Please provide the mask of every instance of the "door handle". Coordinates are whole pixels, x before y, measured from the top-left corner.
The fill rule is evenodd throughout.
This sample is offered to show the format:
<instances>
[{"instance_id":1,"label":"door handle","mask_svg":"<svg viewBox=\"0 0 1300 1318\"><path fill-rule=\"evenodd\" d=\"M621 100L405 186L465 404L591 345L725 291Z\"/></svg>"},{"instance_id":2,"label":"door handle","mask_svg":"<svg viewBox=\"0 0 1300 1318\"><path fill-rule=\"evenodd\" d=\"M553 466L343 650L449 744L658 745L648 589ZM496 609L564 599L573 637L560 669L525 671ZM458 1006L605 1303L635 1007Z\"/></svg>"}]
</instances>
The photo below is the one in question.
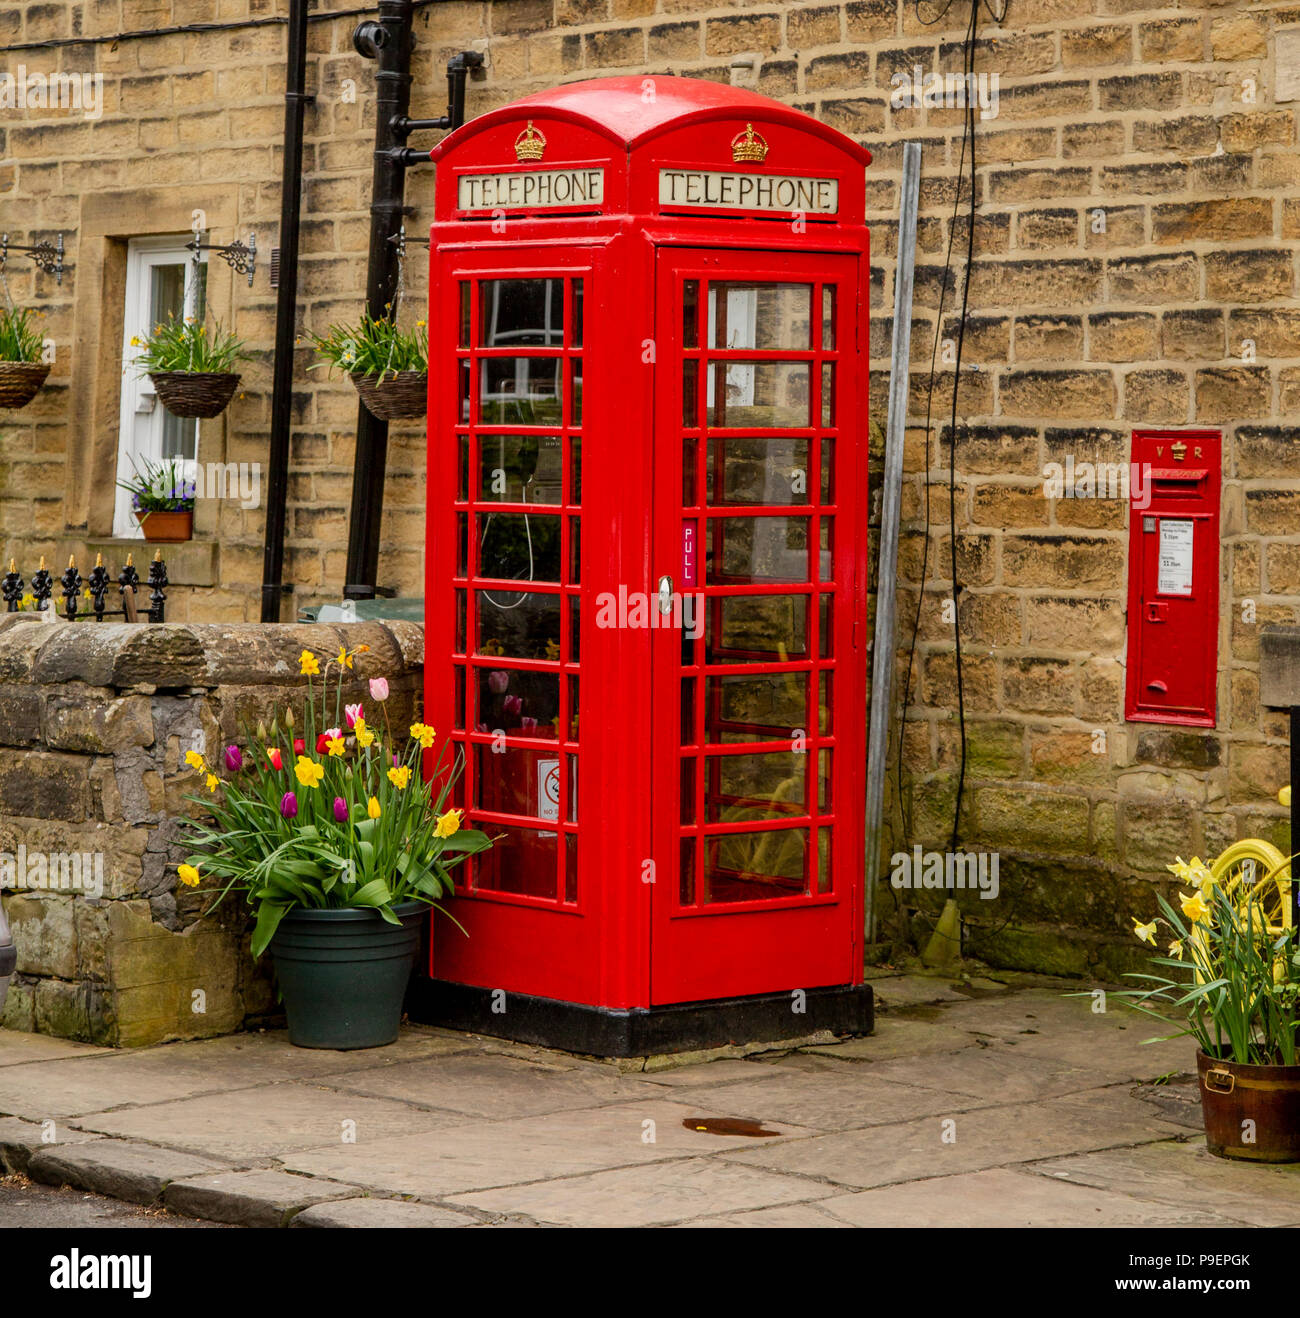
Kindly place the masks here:
<instances>
[{"instance_id":1,"label":"door handle","mask_svg":"<svg viewBox=\"0 0 1300 1318\"><path fill-rule=\"evenodd\" d=\"M666 615L671 614L673 606L673 585L671 577L666 575L659 578L657 596L658 594L658 607L661 614Z\"/></svg>"}]
</instances>

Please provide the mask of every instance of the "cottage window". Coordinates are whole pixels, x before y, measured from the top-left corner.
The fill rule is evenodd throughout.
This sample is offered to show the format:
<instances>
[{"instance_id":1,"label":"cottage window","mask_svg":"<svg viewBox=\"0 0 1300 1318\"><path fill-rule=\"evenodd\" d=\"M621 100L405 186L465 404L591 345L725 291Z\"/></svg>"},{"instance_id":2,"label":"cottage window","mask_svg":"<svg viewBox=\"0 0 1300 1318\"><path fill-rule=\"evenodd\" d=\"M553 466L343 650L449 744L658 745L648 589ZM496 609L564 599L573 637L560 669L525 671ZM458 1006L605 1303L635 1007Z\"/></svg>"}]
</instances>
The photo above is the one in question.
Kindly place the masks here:
<instances>
[{"instance_id":1,"label":"cottage window","mask_svg":"<svg viewBox=\"0 0 1300 1318\"><path fill-rule=\"evenodd\" d=\"M147 335L153 327L166 321L169 314L178 318L188 315L203 318L205 297L206 257L196 264L182 237L133 238L128 245L123 326L123 362L117 479L128 479L145 461L182 460L189 476L197 465L198 421L175 417L163 408L147 375L139 375L132 364L138 351L130 340ZM132 512L130 496L119 488L115 496L114 535L121 537L138 537L141 533Z\"/></svg>"}]
</instances>

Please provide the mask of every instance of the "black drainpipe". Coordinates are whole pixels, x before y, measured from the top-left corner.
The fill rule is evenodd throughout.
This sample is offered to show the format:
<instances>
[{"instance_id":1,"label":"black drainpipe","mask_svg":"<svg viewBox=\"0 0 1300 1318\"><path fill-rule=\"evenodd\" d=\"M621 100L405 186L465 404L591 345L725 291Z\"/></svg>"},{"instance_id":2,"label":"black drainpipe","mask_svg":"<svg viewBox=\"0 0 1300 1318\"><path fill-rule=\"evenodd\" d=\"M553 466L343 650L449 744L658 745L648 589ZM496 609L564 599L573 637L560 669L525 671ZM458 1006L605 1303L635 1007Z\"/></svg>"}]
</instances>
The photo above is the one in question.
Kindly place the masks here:
<instances>
[{"instance_id":1,"label":"black drainpipe","mask_svg":"<svg viewBox=\"0 0 1300 1318\"><path fill-rule=\"evenodd\" d=\"M448 60L448 112L438 119L412 120L408 116L410 98L413 0L379 0L379 20L362 22L354 32L353 45L360 55L376 61L376 94L377 106L366 299L369 314L376 319L385 316L396 292L397 252L394 240L409 209L404 204L405 169L429 160L429 152L408 148L405 141L413 131L454 129L464 122L465 83L469 70L483 65L483 54L465 50ZM375 597L388 441L388 423L373 416L359 401L344 597L365 600Z\"/></svg>"},{"instance_id":2,"label":"black drainpipe","mask_svg":"<svg viewBox=\"0 0 1300 1318\"><path fill-rule=\"evenodd\" d=\"M290 588L283 583L284 553L292 399L300 221L303 130L306 103L315 99L306 93L307 0L290 0L286 67L285 120L282 172L282 198L279 235L280 261L274 358L271 433L269 449L261 615L262 622L279 622L282 597Z\"/></svg>"}]
</instances>

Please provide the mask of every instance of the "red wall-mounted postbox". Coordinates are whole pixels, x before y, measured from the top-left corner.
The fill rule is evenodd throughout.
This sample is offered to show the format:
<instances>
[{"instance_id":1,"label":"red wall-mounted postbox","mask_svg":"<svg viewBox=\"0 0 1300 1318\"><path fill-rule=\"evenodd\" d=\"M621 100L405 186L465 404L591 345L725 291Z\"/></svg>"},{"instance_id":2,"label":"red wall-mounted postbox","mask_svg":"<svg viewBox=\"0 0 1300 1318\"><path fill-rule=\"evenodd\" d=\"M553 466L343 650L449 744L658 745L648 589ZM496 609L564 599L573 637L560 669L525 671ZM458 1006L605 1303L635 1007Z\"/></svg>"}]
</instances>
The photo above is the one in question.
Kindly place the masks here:
<instances>
[{"instance_id":1,"label":"red wall-mounted postbox","mask_svg":"<svg viewBox=\"0 0 1300 1318\"><path fill-rule=\"evenodd\" d=\"M451 910L467 933L438 920L421 1018L599 1053L630 1053L871 1027L861 948L866 675L868 237L864 222L865 149L812 118L753 92L696 79L638 76L565 85L475 118L439 145L431 250L426 716L466 757L461 799L470 821L498 837L494 850L463 867Z\"/></svg>"},{"instance_id":2,"label":"red wall-mounted postbox","mask_svg":"<svg viewBox=\"0 0 1300 1318\"><path fill-rule=\"evenodd\" d=\"M1220 562L1221 433L1210 430L1134 431L1130 472L1130 531L1127 670L1125 714L1126 720L1213 727L1216 719Z\"/></svg>"}]
</instances>

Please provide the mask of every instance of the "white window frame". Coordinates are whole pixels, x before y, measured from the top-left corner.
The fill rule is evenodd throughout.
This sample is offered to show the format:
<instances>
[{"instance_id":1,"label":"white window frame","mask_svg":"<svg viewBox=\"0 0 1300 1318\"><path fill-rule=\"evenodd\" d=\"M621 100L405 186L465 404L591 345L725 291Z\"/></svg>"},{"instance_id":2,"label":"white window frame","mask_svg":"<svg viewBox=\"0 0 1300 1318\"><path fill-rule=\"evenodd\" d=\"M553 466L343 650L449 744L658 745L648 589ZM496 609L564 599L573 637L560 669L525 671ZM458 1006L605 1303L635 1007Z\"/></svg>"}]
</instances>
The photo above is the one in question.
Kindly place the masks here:
<instances>
[{"instance_id":1,"label":"white window frame","mask_svg":"<svg viewBox=\"0 0 1300 1318\"><path fill-rule=\"evenodd\" d=\"M193 235L182 235L129 239L124 300L122 358L123 364L116 480L130 479L136 472L131 460L142 466L145 460L156 462L161 459L163 411L148 375L139 374L133 364L139 349L130 344L133 337L145 337L154 327L150 324L151 270L158 265L185 264L185 314L192 314L198 287L197 278L206 265L206 253L201 253L198 263L184 245ZM117 486L115 491L113 536L120 538L144 538L133 512L129 493ZM185 478L193 478L197 462L185 464ZM195 451L197 457L198 421L194 419Z\"/></svg>"}]
</instances>

